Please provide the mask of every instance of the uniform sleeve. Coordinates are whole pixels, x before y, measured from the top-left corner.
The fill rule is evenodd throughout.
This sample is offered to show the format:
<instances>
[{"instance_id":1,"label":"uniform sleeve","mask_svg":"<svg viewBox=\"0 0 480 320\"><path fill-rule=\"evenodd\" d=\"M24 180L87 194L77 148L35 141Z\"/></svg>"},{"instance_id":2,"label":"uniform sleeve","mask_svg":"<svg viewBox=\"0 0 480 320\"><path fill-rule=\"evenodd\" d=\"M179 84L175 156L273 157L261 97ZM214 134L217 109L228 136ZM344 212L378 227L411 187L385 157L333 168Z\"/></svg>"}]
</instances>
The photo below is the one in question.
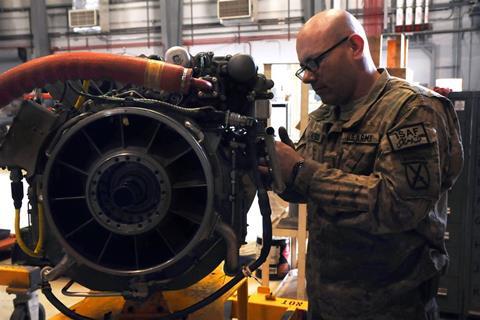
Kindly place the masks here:
<instances>
[{"instance_id":1,"label":"uniform sleeve","mask_svg":"<svg viewBox=\"0 0 480 320\"><path fill-rule=\"evenodd\" d=\"M373 234L392 233L413 229L431 210L442 194L448 189L459 174L463 158L458 130L450 124L457 122L454 112L445 112L445 106L439 100L422 97L417 97L402 107L397 120L381 139L372 174L367 176L348 173L338 169L329 168L324 164L311 160L306 160L305 164L295 180L294 187L297 192L306 196L309 202L318 208L317 212L327 215L338 225L360 229Z\"/></svg>"}]
</instances>

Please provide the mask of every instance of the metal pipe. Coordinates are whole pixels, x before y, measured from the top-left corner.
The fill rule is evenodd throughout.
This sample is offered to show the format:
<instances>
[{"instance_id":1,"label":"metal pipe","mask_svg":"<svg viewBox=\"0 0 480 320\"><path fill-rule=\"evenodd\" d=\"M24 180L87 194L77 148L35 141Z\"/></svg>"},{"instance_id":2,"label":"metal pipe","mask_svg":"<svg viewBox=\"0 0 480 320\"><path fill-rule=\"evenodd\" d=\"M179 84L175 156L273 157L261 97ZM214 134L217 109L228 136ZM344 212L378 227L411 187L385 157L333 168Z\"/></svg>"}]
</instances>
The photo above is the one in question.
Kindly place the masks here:
<instances>
[{"instance_id":1,"label":"metal pipe","mask_svg":"<svg viewBox=\"0 0 480 320\"><path fill-rule=\"evenodd\" d=\"M462 35L457 33L458 34L455 34L456 43L452 44L454 45L454 50L456 50L455 57L455 72L453 75L454 78L458 78L461 77L461 70L462 48L461 43L462 39ZM456 29L462 29L462 8L458 6L458 16L456 20Z\"/></svg>"},{"instance_id":2,"label":"metal pipe","mask_svg":"<svg viewBox=\"0 0 480 320\"><path fill-rule=\"evenodd\" d=\"M384 0L384 6L383 11L384 15L383 20L383 31L387 30L388 26L388 13L389 9L388 6L389 2L388 0ZM347 4L348 2L348 0L347 0Z\"/></svg>"},{"instance_id":3,"label":"metal pipe","mask_svg":"<svg viewBox=\"0 0 480 320\"><path fill-rule=\"evenodd\" d=\"M216 232L221 235L225 242L226 246L226 251L224 269L225 274L229 276L234 276L239 270L239 263L238 258L239 254L238 241L236 235L234 231L230 226L225 223L221 221L217 221L215 228Z\"/></svg>"},{"instance_id":4,"label":"metal pipe","mask_svg":"<svg viewBox=\"0 0 480 320\"><path fill-rule=\"evenodd\" d=\"M195 39L195 45L225 44L234 43L241 42L239 43L248 42L268 40L288 40L288 34L280 34L278 35L273 35L251 36L241 36L239 39L237 36L233 37L221 37L215 38ZM184 40L184 44L188 46L194 45L188 41L189 40ZM242 32L245 33L245 31ZM293 35L296 36L296 34Z\"/></svg>"},{"instance_id":5,"label":"metal pipe","mask_svg":"<svg viewBox=\"0 0 480 320\"><path fill-rule=\"evenodd\" d=\"M291 13L290 4L290 0L287 0L287 20L288 36L288 40L289 42L291 38L290 23L290 11Z\"/></svg>"},{"instance_id":6,"label":"metal pipe","mask_svg":"<svg viewBox=\"0 0 480 320\"><path fill-rule=\"evenodd\" d=\"M182 40L185 46L200 45L226 44L239 43L249 43L255 41L284 40L288 40L288 34L269 34L271 35L251 36L241 36L240 39L236 36L232 37L222 37L212 38L196 39L194 43L186 39ZM108 49L143 47L147 46L147 42L125 42L109 44L90 45L89 49L95 50ZM52 52L71 51L79 51L88 49L84 46L70 46L70 48L66 47L58 47L52 48ZM161 41L155 41L151 45L158 46L165 46ZM0 50L15 49L18 47L8 46L10 47L0 47ZM292 35L295 37L296 33ZM245 34L245 31L241 32Z\"/></svg>"},{"instance_id":7,"label":"metal pipe","mask_svg":"<svg viewBox=\"0 0 480 320\"><path fill-rule=\"evenodd\" d=\"M479 32L480 28L464 28L462 29L458 29L438 30L433 30L419 31L405 32L383 33L383 36L398 36L402 34L407 35L405 36L412 35L428 35L437 34L454 33L475 32Z\"/></svg>"},{"instance_id":8,"label":"metal pipe","mask_svg":"<svg viewBox=\"0 0 480 320\"><path fill-rule=\"evenodd\" d=\"M190 3L190 14L191 30L190 29L191 37L191 45L195 44L194 43L194 38L193 15L193 0L191 0Z\"/></svg>"},{"instance_id":9,"label":"metal pipe","mask_svg":"<svg viewBox=\"0 0 480 320\"><path fill-rule=\"evenodd\" d=\"M147 38L148 48L150 48L150 1L148 0L146 0L146 10L147 28Z\"/></svg>"},{"instance_id":10,"label":"metal pipe","mask_svg":"<svg viewBox=\"0 0 480 320\"><path fill-rule=\"evenodd\" d=\"M108 32L104 32L96 33L94 37L122 35L141 35L145 36L147 29L146 27L137 27L133 28L126 28L112 29ZM283 26L279 25L280 19L262 19L255 23L244 25L243 33L250 32L258 32L257 28L253 31L244 29L249 27L278 26L278 31L283 30ZM16 34L6 35L4 34L0 35L0 42L4 41L27 40L32 40L32 34L28 34ZM68 31L66 32L49 32L49 38L58 38L72 36L79 38L91 37L91 35L86 34L84 35ZM202 29L219 28L223 28L224 26L217 22L213 23L205 23L195 24L195 28ZM302 25L302 17L291 17L289 21L292 24ZM161 30L161 26L154 26L150 28L151 34L160 34ZM184 24L183 26L184 30L192 30L192 24ZM210 35L213 33L196 33L196 35ZM231 34L231 31L226 31L225 34ZM190 33L191 36L193 40L193 33ZM217 31L215 35L219 34ZM268 30L272 32L272 29Z\"/></svg>"},{"instance_id":11,"label":"metal pipe","mask_svg":"<svg viewBox=\"0 0 480 320\"><path fill-rule=\"evenodd\" d=\"M469 56L468 76L468 89L471 90L472 90L471 82L471 78L472 60L472 43L473 33L470 33Z\"/></svg>"},{"instance_id":12,"label":"metal pipe","mask_svg":"<svg viewBox=\"0 0 480 320\"><path fill-rule=\"evenodd\" d=\"M198 39L194 40L196 45L223 44L237 43L240 39L240 43L248 43L254 41L285 40L289 39L287 34L268 34L270 35L248 36L242 36L239 40L237 36L233 37L222 37ZM97 50L107 49L136 48L147 47L147 41L137 42L127 42L111 43L111 40L108 44L89 45L88 49ZM79 46L70 46L64 47L55 47L51 48L52 52L73 51L78 51L87 50L87 47L83 45ZM0 50L16 50L19 46L0 46ZM151 45L156 46L164 46L163 42L159 41L151 41ZM185 46L189 46L193 45L190 40L184 39L183 42ZM243 33L254 32L252 31L241 31ZM296 37L296 33L290 36ZM227 34L232 35L229 31ZM29 46L25 46L23 47L30 48ZM142 39L146 39L146 37L142 37Z\"/></svg>"}]
</instances>

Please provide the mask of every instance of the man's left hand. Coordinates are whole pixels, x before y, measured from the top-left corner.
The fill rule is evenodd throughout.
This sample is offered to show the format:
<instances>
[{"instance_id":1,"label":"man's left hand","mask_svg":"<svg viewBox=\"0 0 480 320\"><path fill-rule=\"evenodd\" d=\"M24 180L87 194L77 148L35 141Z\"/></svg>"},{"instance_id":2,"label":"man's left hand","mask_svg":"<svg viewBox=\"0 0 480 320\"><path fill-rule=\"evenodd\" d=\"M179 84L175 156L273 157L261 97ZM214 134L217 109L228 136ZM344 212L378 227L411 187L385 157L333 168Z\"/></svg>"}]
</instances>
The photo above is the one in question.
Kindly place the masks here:
<instances>
[{"instance_id":1,"label":"man's left hand","mask_svg":"<svg viewBox=\"0 0 480 320\"><path fill-rule=\"evenodd\" d=\"M304 158L292 148L288 145L282 142L276 141L275 146L279 165L282 177L285 182L289 182L291 178L292 170L296 163L304 160Z\"/></svg>"}]
</instances>

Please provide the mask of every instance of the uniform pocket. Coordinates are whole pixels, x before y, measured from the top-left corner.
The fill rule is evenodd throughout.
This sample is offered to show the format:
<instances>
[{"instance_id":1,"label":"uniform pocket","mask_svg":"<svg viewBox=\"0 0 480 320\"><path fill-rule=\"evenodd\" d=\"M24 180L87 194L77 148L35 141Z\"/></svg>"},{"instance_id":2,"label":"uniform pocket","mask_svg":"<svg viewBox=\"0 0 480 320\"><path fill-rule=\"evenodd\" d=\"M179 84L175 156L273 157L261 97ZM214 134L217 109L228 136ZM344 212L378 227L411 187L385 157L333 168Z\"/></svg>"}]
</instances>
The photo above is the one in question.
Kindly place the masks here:
<instances>
[{"instance_id":1,"label":"uniform pocket","mask_svg":"<svg viewBox=\"0 0 480 320\"><path fill-rule=\"evenodd\" d=\"M343 144L342 149L342 155L339 168L343 171L349 173L364 175L368 175L372 173L374 167L376 155L378 150L378 144Z\"/></svg>"},{"instance_id":2,"label":"uniform pocket","mask_svg":"<svg viewBox=\"0 0 480 320\"><path fill-rule=\"evenodd\" d=\"M322 162L323 160L321 149L322 149L322 145L325 141L326 137L325 129L326 131L325 123L320 122L318 123L314 123L305 130L304 135L301 140L305 142L305 144L303 147L303 155L317 161Z\"/></svg>"}]
</instances>

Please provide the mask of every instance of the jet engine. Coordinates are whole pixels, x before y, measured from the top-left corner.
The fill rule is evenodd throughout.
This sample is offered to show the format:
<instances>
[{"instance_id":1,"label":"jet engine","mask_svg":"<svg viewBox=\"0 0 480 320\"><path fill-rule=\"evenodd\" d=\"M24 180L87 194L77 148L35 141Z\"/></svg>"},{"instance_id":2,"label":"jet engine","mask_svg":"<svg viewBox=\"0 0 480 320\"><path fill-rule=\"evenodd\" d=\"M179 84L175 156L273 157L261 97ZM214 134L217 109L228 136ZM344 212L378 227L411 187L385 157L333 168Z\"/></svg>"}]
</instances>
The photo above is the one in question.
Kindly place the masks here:
<instances>
[{"instance_id":1,"label":"jet engine","mask_svg":"<svg viewBox=\"0 0 480 320\"><path fill-rule=\"evenodd\" d=\"M0 75L0 105L6 105L26 91L41 87L52 95L48 105L41 99L24 100L0 147L0 165L10 169L15 207L20 210L22 195L21 181L24 177L28 182L29 212L33 223L31 233L36 250L24 243L27 254L47 260L52 267L45 269L44 276L50 280L64 275L92 290L118 292L127 297L146 297L154 290L168 290L184 288L200 280L224 260L224 271L230 275L240 274L243 263L238 253L246 235L246 216L260 185L257 167L260 158L267 159L276 172L274 155L269 154L273 141L265 129L272 81L259 74L252 58L248 55L216 56L207 52L191 56L185 53L180 65L168 63L157 57L130 57L88 52L59 54L35 59Z\"/></svg>"}]
</instances>

